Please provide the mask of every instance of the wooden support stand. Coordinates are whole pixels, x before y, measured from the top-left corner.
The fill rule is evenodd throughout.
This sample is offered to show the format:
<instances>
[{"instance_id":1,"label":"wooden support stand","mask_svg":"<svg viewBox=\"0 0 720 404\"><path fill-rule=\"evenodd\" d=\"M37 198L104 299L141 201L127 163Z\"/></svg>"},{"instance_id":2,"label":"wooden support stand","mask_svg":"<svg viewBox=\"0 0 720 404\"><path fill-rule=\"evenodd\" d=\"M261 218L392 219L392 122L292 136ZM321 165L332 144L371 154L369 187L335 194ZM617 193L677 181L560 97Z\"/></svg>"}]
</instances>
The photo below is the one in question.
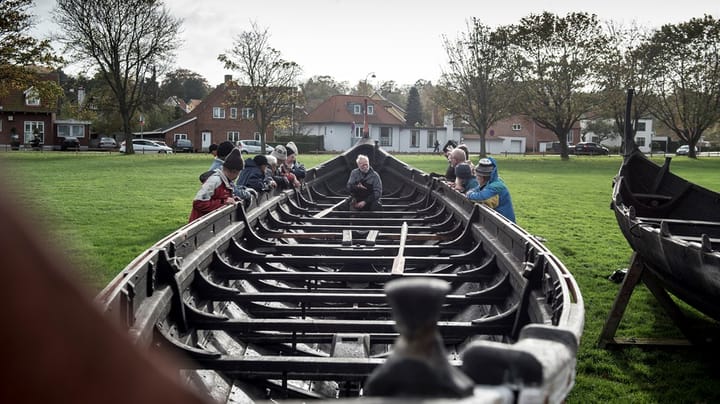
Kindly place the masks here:
<instances>
[{"instance_id":1,"label":"wooden support stand","mask_svg":"<svg viewBox=\"0 0 720 404\"><path fill-rule=\"evenodd\" d=\"M630 266L599 337L598 345L601 349L613 345L658 346L689 346L703 343L702 339L691 331L687 319L662 285L661 281L650 270L646 270L648 265L634 251ZM649 338L621 338L615 336L618 327L634 289L641 280L658 301L660 305L687 339Z\"/></svg>"}]
</instances>

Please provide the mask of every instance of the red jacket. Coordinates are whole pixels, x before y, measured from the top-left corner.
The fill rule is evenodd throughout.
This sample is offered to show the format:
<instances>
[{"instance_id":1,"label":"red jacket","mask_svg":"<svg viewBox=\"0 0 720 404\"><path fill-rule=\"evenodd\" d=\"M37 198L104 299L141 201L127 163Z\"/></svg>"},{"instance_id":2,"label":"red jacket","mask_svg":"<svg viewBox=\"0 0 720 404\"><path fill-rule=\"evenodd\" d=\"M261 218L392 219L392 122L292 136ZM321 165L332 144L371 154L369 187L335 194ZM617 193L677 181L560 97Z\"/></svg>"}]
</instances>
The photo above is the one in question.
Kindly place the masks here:
<instances>
[{"instance_id":1,"label":"red jacket","mask_svg":"<svg viewBox=\"0 0 720 404\"><path fill-rule=\"evenodd\" d=\"M215 174L211 175L201 187L194 199L192 205L192 209L189 218L189 223L223 206L226 200L233 197L233 190L232 183L218 170Z\"/></svg>"}]
</instances>

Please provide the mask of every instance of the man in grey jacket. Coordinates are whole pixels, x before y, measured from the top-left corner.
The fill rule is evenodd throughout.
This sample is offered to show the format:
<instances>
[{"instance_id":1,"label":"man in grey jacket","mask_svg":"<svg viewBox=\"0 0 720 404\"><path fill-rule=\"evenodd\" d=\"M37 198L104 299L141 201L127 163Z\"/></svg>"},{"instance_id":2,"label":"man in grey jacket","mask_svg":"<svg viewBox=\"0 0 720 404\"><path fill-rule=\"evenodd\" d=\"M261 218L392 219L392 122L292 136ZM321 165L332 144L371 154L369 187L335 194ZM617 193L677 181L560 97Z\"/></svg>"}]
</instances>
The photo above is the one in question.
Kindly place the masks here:
<instances>
[{"instance_id":1,"label":"man in grey jacket","mask_svg":"<svg viewBox=\"0 0 720 404\"><path fill-rule=\"evenodd\" d=\"M346 186L351 195L350 206L351 210L381 210L382 182L380 176L370 166L368 157L362 154L357 157L356 161L358 168L352 170Z\"/></svg>"}]
</instances>

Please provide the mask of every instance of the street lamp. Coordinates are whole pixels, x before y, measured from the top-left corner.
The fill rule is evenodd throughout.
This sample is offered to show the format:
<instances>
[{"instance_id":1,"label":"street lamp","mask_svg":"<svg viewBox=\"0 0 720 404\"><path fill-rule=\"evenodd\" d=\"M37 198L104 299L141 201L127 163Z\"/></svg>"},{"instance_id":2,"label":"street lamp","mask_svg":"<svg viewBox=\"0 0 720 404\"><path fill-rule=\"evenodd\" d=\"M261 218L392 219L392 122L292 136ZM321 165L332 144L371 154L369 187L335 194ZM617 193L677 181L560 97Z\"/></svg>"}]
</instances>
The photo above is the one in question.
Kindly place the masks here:
<instances>
[{"instance_id":1,"label":"street lamp","mask_svg":"<svg viewBox=\"0 0 720 404\"><path fill-rule=\"evenodd\" d=\"M368 78L370 77L372 78L376 78L376 76L374 72L371 72L367 74L364 81L365 89L365 90L369 92L368 82ZM372 94L367 94L368 96Z\"/></svg>"}]
</instances>

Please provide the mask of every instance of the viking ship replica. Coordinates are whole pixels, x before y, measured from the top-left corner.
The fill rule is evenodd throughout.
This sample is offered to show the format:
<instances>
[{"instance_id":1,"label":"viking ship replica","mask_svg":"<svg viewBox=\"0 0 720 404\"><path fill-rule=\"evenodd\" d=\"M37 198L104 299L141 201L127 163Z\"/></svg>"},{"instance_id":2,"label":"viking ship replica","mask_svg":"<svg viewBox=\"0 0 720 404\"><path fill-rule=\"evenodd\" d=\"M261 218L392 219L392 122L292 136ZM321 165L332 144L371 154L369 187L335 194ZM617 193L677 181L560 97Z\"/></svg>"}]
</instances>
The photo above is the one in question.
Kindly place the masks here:
<instances>
[{"instance_id":1,"label":"viking ship replica","mask_svg":"<svg viewBox=\"0 0 720 404\"><path fill-rule=\"evenodd\" d=\"M618 173L614 180L611 205L622 233L634 251L632 263L601 336L599 345L642 343L656 344L650 341L616 339L614 335L634 287L641 280L648 287L671 318L691 343L707 343L707 336L700 336L688 326L685 316L669 295L668 292L715 320L720 320L720 194L692 183L670 172L671 157L666 157L662 166L656 164L640 152L634 140L630 116L633 92L629 90L627 100L624 159Z\"/></svg>"},{"instance_id":2,"label":"viking ship replica","mask_svg":"<svg viewBox=\"0 0 720 404\"><path fill-rule=\"evenodd\" d=\"M363 140L348 151L308 171L302 188L264 193L248 204L221 208L175 231L132 261L97 297L105 314L126 329L139 348L171 350L186 359L178 372L187 384L213 401L247 403L268 400L328 400L372 397L373 402L391 402L398 398L504 403L531 402L562 402L574 384L577 349L583 328L584 308L579 288L569 271L539 240L492 210L472 203L436 177L410 167L373 144ZM359 154L366 155L383 181L382 211L348 211L346 182Z\"/></svg>"}]
</instances>

